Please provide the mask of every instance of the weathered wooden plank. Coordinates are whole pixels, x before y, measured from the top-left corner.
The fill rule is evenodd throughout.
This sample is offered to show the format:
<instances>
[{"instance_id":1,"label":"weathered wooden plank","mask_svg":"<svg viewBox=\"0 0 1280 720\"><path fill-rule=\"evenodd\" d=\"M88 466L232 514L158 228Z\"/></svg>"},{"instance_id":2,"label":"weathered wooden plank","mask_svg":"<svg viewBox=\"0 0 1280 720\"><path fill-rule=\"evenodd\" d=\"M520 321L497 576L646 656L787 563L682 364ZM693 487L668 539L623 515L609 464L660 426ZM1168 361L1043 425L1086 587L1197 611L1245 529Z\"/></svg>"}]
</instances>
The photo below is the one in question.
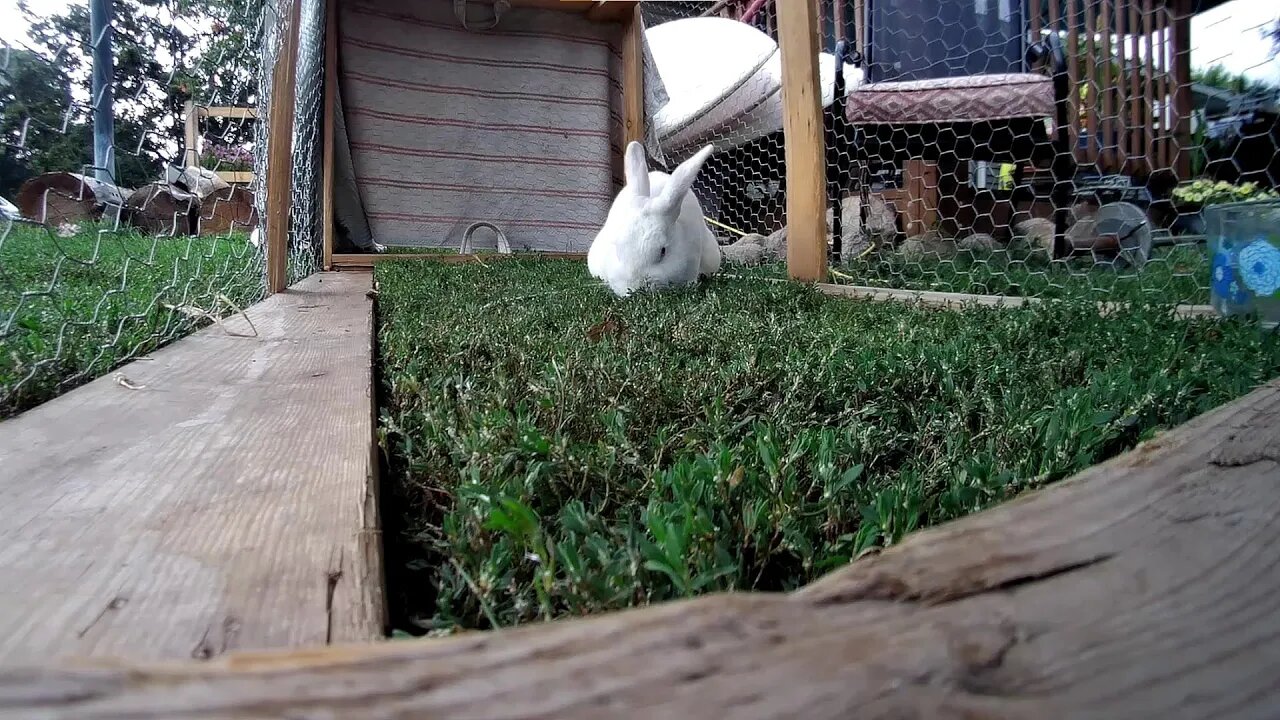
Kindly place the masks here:
<instances>
[{"instance_id":1,"label":"weathered wooden plank","mask_svg":"<svg viewBox=\"0 0 1280 720\"><path fill-rule=\"evenodd\" d=\"M107 376L0 424L0 660L5 663L39 662L74 656L118 656L136 660L205 658L232 650L311 646L380 637L384 626L378 516L372 488L371 316L368 273L318 274L247 310L253 325L237 315L121 368L133 390Z\"/></svg>"},{"instance_id":2,"label":"weathered wooden plank","mask_svg":"<svg viewBox=\"0 0 1280 720\"><path fill-rule=\"evenodd\" d=\"M786 196L788 232L787 255L788 272L793 279L810 282L823 280L827 273L827 248L825 156L817 62L820 48L817 0L797 0L778 5L779 39L783 77L784 129L787 192Z\"/></svg>"},{"instance_id":3,"label":"weathered wooden plank","mask_svg":"<svg viewBox=\"0 0 1280 720\"><path fill-rule=\"evenodd\" d=\"M1269 718L1280 705L1280 577L1275 560L1280 542L1280 388L1280 379L1069 480L974 516L917 534L876 556L862 559L791 595L721 595L580 620L451 638L230 656L209 663L13 669L0 673L0 708L48 718L288 718L299 717L566 718L623 717L749 719L943 718Z\"/></svg>"}]
</instances>

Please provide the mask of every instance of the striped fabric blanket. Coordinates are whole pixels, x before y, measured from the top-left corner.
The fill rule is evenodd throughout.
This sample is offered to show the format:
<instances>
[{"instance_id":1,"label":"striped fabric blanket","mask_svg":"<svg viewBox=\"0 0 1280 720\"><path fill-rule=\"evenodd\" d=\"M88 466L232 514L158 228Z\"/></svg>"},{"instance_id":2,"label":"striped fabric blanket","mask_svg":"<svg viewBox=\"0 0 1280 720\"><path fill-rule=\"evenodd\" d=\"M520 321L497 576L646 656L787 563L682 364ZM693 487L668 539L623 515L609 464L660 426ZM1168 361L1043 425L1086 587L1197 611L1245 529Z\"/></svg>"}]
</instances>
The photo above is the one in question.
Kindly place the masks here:
<instances>
[{"instance_id":1,"label":"striped fabric blanket","mask_svg":"<svg viewBox=\"0 0 1280 720\"><path fill-rule=\"evenodd\" d=\"M621 184L621 34L617 25L594 23L576 13L520 8L508 10L494 29L475 29L491 16L490 6L473 1L469 12L479 21L467 29L455 18L451 0L355 0L339 4L339 43L342 116L354 180L372 239L382 244L458 248L472 222L497 224L514 250L585 251L606 215L614 193ZM495 236L488 230L478 230L472 238L473 248L494 248ZM665 99L647 92L650 112Z\"/></svg>"}]
</instances>

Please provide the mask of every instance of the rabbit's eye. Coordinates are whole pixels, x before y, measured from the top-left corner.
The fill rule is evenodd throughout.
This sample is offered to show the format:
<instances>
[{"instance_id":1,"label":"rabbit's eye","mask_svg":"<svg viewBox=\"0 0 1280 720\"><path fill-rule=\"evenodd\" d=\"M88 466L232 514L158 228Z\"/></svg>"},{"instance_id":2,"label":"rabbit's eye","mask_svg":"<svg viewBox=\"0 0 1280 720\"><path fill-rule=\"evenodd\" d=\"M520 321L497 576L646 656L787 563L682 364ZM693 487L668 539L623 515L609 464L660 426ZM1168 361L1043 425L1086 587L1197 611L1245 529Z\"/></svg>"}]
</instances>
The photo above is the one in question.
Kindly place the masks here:
<instances>
[{"instance_id":1,"label":"rabbit's eye","mask_svg":"<svg viewBox=\"0 0 1280 720\"><path fill-rule=\"evenodd\" d=\"M660 260L665 258L665 254L666 254L667 249L665 246L660 248Z\"/></svg>"}]
</instances>

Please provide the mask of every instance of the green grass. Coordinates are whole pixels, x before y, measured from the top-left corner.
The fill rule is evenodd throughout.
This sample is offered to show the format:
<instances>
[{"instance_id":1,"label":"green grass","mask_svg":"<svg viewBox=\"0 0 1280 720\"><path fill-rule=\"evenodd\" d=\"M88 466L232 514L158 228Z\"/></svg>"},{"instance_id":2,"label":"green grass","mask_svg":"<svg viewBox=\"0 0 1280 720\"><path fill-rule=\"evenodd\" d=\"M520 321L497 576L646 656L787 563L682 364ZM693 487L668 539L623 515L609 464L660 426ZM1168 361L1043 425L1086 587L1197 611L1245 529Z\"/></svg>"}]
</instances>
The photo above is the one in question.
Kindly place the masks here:
<instances>
[{"instance_id":1,"label":"green grass","mask_svg":"<svg viewBox=\"0 0 1280 720\"><path fill-rule=\"evenodd\" d=\"M14 223L0 228L0 418L16 414L192 331L209 322L169 309L165 305L196 307L214 311L220 292L243 308L264 296L261 256L246 242L247 235L213 238L151 239L126 230L100 233L92 226L69 238L60 237L42 227Z\"/></svg>"},{"instance_id":2,"label":"green grass","mask_svg":"<svg viewBox=\"0 0 1280 720\"><path fill-rule=\"evenodd\" d=\"M1202 247L1182 245L1157 249L1148 264L1140 270L1111 268L1084 257L1050 263L1044 256L1014 249L983 252L961 252L947 259L935 255L909 260L893 252L874 252L833 269L840 274L832 276L832 282L879 287L964 293L1131 302L1208 304L1209 262ZM733 274L775 277L786 276L785 265L776 263L754 268L727 268Z\"/></svg>"},{"instance_id":3,"label":"green grass","mask_svg":"<svg viewBox=\"0 0 1280 720\"><path fill-rule=\"evenodd\" d=\"M920 527L964 515L1075 473L1280 375L1280 337L1240 321L1180 321L1166 308L1140 307L1102 319L1090 303L1073 301L1026 308L949 311L829 298L797 285L721 278L692 289L618 300L588 280L583 264L522 259L490 265L441 266L415 261L379 265L380 435L389 459L386 492L389 568L398 621L403 630L481 628L598 612L728 589L789 590Z\"/></svg>"}]
</instances>

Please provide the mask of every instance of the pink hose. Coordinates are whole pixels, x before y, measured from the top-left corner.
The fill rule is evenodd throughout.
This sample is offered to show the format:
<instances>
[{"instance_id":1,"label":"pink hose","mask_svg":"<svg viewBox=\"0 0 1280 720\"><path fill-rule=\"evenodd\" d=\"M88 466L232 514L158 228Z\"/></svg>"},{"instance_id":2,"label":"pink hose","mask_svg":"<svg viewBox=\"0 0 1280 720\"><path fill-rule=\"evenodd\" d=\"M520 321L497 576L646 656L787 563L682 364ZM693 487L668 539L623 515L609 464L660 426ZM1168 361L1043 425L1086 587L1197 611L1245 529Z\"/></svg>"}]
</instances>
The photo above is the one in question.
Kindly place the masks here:
<instances>
[{"instance_id":1,"label":"pink hose","mask_svg":"<svg viewBox=\"0 0 1280 720\"><path fill-rule=\"evenodd\" d=\"M750 24L754 16L769 0L753 0L753 2L748 6L739 19L741 22Z\"/></svg>"}]
</instances>

